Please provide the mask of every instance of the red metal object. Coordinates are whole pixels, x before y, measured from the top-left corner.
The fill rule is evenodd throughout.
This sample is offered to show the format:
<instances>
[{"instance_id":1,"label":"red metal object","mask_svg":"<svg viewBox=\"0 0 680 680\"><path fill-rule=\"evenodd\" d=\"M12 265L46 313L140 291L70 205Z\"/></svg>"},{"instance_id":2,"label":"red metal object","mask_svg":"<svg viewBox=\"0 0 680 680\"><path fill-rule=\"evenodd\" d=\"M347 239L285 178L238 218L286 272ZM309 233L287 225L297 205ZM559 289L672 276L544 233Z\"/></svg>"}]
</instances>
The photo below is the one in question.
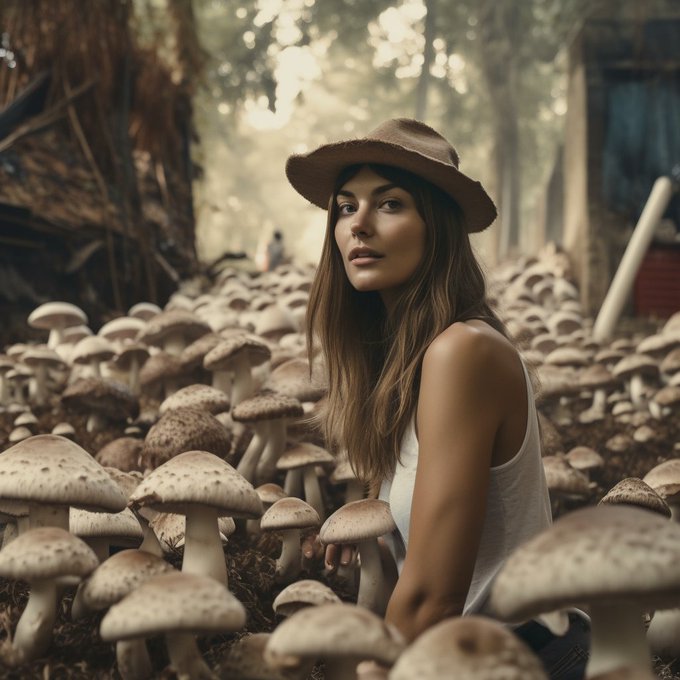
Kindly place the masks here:
<instances>
[{"instance_id":1,"label":"red metal object","mask_svg":"<svg viewBox=\"0 0 680 680\"><path fill-rule=\"evenodd\" d=\"M641 264L634 285L634 307L636 315L645 316L654 316L665 318L680 310L680 244L658 245L654 244L650 247Z\"/></svg>"}]
</instances>

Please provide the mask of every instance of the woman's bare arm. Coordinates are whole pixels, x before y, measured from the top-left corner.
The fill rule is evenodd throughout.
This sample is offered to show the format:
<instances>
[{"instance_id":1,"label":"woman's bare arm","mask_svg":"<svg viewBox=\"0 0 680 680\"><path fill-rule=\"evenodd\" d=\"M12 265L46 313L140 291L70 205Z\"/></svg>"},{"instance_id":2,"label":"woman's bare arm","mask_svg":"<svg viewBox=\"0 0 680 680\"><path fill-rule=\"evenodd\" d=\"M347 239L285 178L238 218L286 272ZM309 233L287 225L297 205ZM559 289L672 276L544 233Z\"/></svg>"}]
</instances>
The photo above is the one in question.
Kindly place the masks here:
<instances>
[{"instance_id":1,"label":"woman's bare arm","mask_svg":"<svg viewBox=\"0 0 680 680\"><path fill-rule=\"evenodd\" d=\"M471 324L457 323L447 329L428 348L423 361L417 420L419 453L409 532L409 542L403 569L388 605L386 620L397 627L408 640L412 640L426 629L444 618L462 613L471 580L484 522L490 470L496 436L516 394L518 361L515 350L500 336Z\"/></svg>"}]
</instances>

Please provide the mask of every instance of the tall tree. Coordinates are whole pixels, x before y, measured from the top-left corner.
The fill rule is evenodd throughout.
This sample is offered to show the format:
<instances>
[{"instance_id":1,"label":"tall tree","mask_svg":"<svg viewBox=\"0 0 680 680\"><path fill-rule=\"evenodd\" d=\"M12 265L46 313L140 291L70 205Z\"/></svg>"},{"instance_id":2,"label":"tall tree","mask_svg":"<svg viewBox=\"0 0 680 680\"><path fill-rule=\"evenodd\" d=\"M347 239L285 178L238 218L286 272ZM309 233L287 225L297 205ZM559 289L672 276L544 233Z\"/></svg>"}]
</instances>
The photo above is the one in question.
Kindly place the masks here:
<instances>
[{"instance_id":1,"label":"tall tree","mask_svg":"<svg viewBox=\"0 0 680 680\"><path fill-rule=\"evenodd\" d=\"M426 14L425 19L424 32L423 62L417 85L416 94L415 118L419 120L425 120L427 113L428 95L430 80L430 70L435 56L434 41L436 34L436 0L425 0Z\"/></svg>"}]
</instances>

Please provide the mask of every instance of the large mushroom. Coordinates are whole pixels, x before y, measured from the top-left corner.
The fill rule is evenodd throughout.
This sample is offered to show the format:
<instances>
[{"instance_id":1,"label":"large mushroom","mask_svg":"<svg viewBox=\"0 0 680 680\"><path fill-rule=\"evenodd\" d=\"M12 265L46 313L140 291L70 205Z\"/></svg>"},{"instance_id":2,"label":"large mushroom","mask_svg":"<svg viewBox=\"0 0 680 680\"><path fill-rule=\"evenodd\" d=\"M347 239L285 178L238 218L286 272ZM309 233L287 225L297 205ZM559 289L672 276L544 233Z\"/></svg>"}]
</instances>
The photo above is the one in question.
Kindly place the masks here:
<instances>
[{"instance_id":1,"label":"large mushroom","mask_svg":"<svg viewBox=\"0 0 680 680\"><path fill-rule=\"evenodd\" d=\"M496 616L505 621L521 622L543 613L574 606L586 606L590 614L592 630L590 657L586 673L587 678L630 664L651 668L651 658L643 624L643 612L653 609L669 608L680 603L680 573L676 567L680 556L680 527L655 513L624 505L601 505L572 511L515 550L501 567L492 587L490 606Z\"/></svg>"},{"instance_id":2,"label":"large mushroom","mask_svg":"<svg viewBox=\"0 0 680 680\"><path fill-rule=\"evenodd\" d=\"M129 502L131 506L147 506L156 511L186 515L185 543L182 570L189 573L210 576L224 584L228 583L226 563L218 527L218 516L241 517L259 517L262 513L262 504L252 485L227 463L210 452L194 450L179 454L151 472L130 495Z\"/></svg>"}]
</instances>

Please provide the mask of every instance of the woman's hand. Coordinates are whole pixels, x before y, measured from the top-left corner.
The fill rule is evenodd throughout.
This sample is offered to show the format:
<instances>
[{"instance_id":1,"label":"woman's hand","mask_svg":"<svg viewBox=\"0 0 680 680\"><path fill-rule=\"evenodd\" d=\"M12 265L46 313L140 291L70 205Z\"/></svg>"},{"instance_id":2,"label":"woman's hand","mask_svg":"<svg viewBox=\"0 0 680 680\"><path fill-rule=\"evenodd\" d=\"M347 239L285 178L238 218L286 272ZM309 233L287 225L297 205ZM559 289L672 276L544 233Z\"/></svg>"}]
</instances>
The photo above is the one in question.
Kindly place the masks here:
<instances>
[{"instance_id":1,"label":"woman's hand","mask_svg":"<svg viewBox=\"0 0 680 680\"><path fill-rule=\"evenodd\" d=\"M311 533L303 538L302 547L302 551L304 559L310 562L315 562L324 559L324 566L327 575L335 573L339 566L355 566L357 558L357 547L353 544L330 544L324 547L316 533Z\"/></svg>"}]
</instances>

